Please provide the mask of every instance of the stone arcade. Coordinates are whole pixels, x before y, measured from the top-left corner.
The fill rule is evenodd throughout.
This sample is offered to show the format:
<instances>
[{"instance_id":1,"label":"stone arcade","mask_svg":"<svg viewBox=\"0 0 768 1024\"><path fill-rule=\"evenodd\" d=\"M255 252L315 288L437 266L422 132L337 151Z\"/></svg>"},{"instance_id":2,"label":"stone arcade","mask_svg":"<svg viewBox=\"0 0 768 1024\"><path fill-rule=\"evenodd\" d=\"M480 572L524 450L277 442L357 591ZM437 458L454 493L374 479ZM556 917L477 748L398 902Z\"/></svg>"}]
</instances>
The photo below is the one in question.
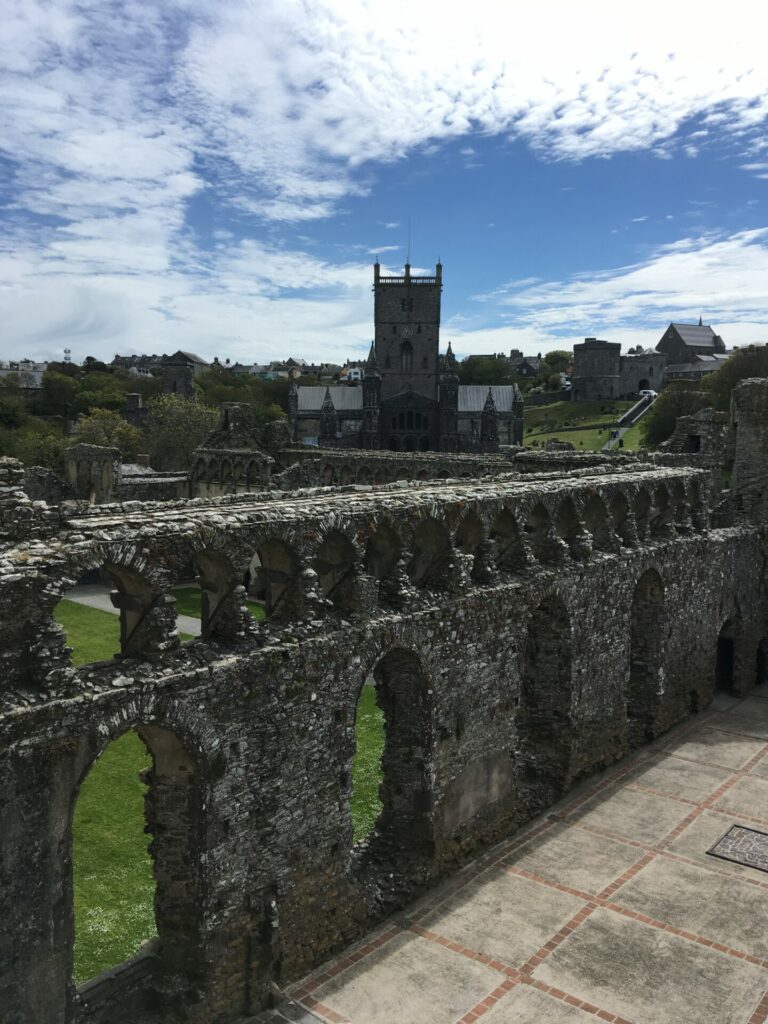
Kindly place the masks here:
<instances>
[{"instance_id":1,"label":"stone arcade","mask_svg":"<svg viewBox=\"0 0 768 1024\"><path fill-rule=\"evenodd\" d=\"M231 496L182 502L47 506L25 498L18 463L0 461L0 613L3 623L0 760L2 965L0 1000L6 1024L147 1021L229 1024L258 1011L280 989L423 890L472 851L520 826L579 780L710 704L716 682L743 695L764 670L766 467L768 440L768 381L748 381L738 391L733 493L714 494L703 454L666 455L658 463L589 461L568 476L531 469L488 478ZM77 991L71 981L73 942L71 817L79 785L106 744L133 727L154 754L146 809L157 883L157 938L137 957ZM97 567L112 575L121 619L121 657L75 670L51 610L86 569ZM363 682L372 672L386 723L381 815L369 838L353 846L349 804L356 707ZM202 638L180 645L170 589L190 562L197 567L203 591ZM270 618L258 625L247 615L240 580L256 552L264 566Z\"/></svg>"}]
</instances>

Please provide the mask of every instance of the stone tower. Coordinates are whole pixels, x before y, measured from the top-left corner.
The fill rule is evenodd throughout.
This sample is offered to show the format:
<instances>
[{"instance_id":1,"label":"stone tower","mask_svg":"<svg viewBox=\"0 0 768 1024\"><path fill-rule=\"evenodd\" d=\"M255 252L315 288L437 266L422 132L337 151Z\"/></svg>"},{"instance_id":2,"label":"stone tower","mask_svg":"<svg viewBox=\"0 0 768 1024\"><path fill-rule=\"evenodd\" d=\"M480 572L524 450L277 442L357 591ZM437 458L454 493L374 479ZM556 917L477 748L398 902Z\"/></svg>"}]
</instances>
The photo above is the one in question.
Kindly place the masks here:
<instances>
[{"instance_id":1,"label":"stone tower","mask_svg":"<svg viewBox=\"0 0 768 1024\"><path fill-rule=\"evenodd\" d=\"M412 276L410 264L405 264L404 276L382 276L378 261L374 266L375 357L382 378L381 393L383 401L408 389L435 402L438 398L439 378L439 335L442 280L442 265L438 262L434 276Z\"/></svg>"},{"instance_id":2,"label":"stone tower","mask_svg":"<svg viewBox=\"0 0 768 1024\"><path fill-rule=\"evenodd\" d=\"M443 362L443 369L439 385L440 449L444 451L460 451L460 443L458 429L458 394L459 384L456 361L450 341Z\"/></svg>"}]
</instances>

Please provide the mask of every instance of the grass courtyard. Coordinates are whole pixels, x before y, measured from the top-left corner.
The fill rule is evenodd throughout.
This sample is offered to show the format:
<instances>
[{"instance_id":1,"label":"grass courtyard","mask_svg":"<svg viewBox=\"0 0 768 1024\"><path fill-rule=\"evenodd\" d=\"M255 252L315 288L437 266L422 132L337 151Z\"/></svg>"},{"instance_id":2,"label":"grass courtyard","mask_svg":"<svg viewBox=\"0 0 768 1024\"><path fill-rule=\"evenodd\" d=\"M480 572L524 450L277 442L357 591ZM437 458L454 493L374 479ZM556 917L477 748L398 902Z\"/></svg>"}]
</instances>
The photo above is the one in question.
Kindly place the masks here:
<instances>
[{"instance_id":1,"label":"grass courtyard","mask_svg":"<svg viewBox=\"0 0 768 1024\"><path fill-rule=\"evenodd\" d=\"M610 438L610 428L635 402L626 400L574 402L569 400L542 406L526 407L524 442L526 447L543 446L547 440L555 438L572 443L577 450L593 451L601 449ZM624 447L636 447L640 439L633 436L628 444L626 439ZM588 424L592 429L576 429Z\"/></svg>"},{"instance_id":2,"label":"grass courtyard","mask_svg":"<svg viewBox=\"0 0 768 1024\"><path fill-rule=\"evenodd\" d=\"M154 890L151 859L147 849L149 838L144 832L144 796L146 789L138 774L151 765L151 757L139 737L130 731L111 743L84 780L76 802L73 824L73 867L75 930L74 980L79 984L136 953L143 941L155 935ZM374 687L365 685L358 705L351 808L355 842L369 833L381 809L378 794L384 738L383 715L376 703ZM55 618L66 630L75 666L111 658L119 649L119 616L63 599L56 608ZM187 602L180 614L194 615L194 598ZM187 599L193 588L179 588ZM197 590L197 617L199 613L199 594ZM262 606L254 605L263 614Z\"/></svg>"}]
</instances>

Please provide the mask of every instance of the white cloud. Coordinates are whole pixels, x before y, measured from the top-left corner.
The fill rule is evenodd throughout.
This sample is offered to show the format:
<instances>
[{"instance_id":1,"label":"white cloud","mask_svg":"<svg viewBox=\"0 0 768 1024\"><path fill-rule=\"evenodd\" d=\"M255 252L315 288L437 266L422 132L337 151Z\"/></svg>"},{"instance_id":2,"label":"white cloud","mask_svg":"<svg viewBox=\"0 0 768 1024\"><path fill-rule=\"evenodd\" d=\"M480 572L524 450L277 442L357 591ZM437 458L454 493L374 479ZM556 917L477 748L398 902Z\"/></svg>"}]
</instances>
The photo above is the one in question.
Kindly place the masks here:
<instances>
[{"instance_id":1,"label":"white cloud","mask_svg":"<svg viewBox=\"0 0 768 1024\"><path fill-rule=\"evenodd\" d=\"M644 222L648 220L648 215L643 215L645 216L641 216L633 218L632 217L632 222L635 223L640 223Z\"/></svg>"},{"instance_id":2,"label":"white cloud","mask_svg":"<svg viewBox=\"0 0 768 1024\"><path fill-rule=\"evenodd\" d=\"M768 228L738 233L724 238L706 237L683 239L662 247L646 262L601 273L582 273L567 280L546 282L512 289L496 300L513 313L516 320L546 333L590 335L605 331L618 334L634 329L657 331L661 325L672 319L688 321L699 316L717 318L719 324L744 325L731 336L723 335L730 344L748 340L768 340L768 302L764 283L768 276ZM744 337L752 331L760 332L761 337Z\"/></svg>"},{"instance_id":3,"label":"white cloud","mask_svg":"<svg viewBox=\"0 0 768 1024\"><path fill-rule=\"evenodd\" d=\"M385 7L373 0L267 0L213 5L202 0L117 5L103 0L5 0L0 48L0 148L13 170L5 186L5 228L0 243L0 305L6 338L38 355L67 344L107 356L115 348L195 347L241 358L266 356L271 345L347 350L370 336L370 267L326 263L274 243L237 242L217 227L212 251L197 240L189 206L199 200L219 212L276 222L312 221L333 216L348 197L368 195L373 165L477 134L517 137L547 159L578 160L652 148L656 156L671 157L676 129L698 116L709 132L741 139L745 171L763 177L760 136L768 110L768 68L750 0L736 0L729 8L729 33L690 4L646 3L643 19L620 18L608 0L558 5L555 32L551 5L480 0L468 8L393 0ZM650 278L650 294L681 305L708 306L764 317L747 252L764 268L762 236L736 238L660 254L655 263L616 274L629 289L622 322L653 305L636 282ZM516 293L517 306L535 329L562 330L558 309L583 320L621 305L607 278L597 276L556 287L534 282ZM653 277L652 265L672 274L666 287ZM700 269L705 251L722 262Z\"/></svg>"}]
</instances>

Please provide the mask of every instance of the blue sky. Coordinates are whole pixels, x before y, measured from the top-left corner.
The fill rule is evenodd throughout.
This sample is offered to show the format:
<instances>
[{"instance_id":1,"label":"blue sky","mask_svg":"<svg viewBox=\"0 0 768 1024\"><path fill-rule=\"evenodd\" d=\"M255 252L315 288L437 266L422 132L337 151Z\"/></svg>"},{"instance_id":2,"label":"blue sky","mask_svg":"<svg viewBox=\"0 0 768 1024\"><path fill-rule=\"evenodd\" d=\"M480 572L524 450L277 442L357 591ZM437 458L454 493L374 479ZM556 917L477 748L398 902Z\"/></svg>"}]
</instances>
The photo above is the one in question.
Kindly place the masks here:
<instances>
[{"instance_id":1,"label":"blue sky","mask_svg":"<svg viewBox=\"0 0 768 1024\"><path fill-rule=\"evenodd\" d=\"M758 4L736 0L717 18L695 3L648 3L629 17L613 2L478 0L453 13L444 3L352 0L90 3L2 0L4 31L0 40L0 242L0 357L60 358L66 346L75 358L183 348L250 363L291 355L339 361L366 352L372 335L371 263L376 255L391 270L403 265L410 216L412 264L429 271L439 255L444 265L443 347L450 338L459 355L521 348L530 353L569 346L588 334L652 346L670 319L710 320L730 345L768 340L768 69L763 50L768 20Z\"/></svg>"}]
</instances>

